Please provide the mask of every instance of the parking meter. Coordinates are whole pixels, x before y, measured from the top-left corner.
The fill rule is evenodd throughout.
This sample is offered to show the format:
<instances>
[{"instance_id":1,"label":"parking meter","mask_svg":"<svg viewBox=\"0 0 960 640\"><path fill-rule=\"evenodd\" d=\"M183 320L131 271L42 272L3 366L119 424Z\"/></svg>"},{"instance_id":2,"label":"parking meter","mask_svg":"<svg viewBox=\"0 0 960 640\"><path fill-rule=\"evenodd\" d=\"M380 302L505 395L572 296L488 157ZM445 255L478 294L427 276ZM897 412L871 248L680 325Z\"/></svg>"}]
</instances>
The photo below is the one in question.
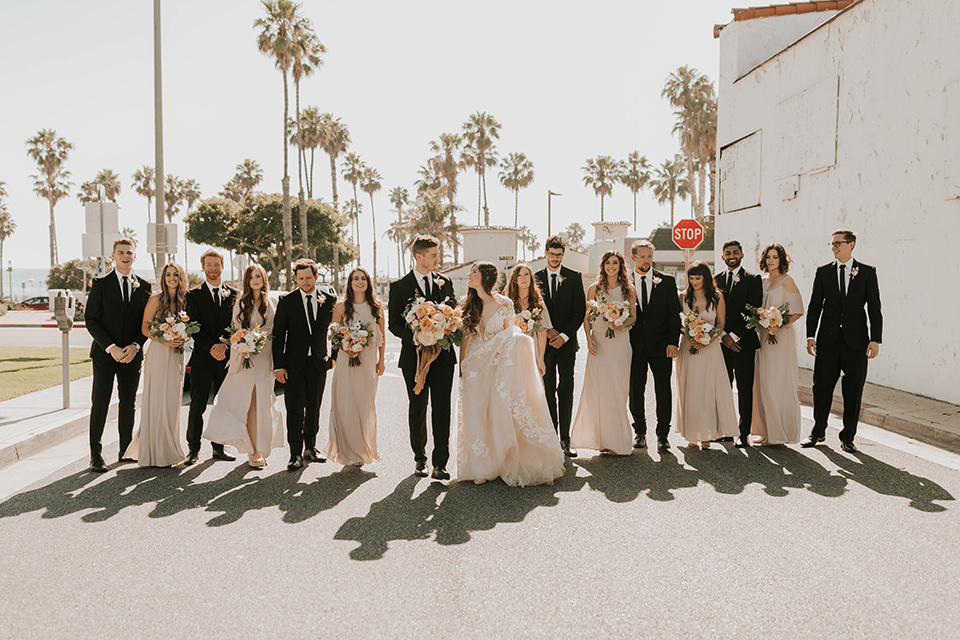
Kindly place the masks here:
<instances>
[{"instance_id":1,"label":"parking meter","mask_svg":"<svg viewBox=\"0 0 960 640\"><path fill-rule=\"evenodd\" d=\"M70 406L70 376L69 372L70 356L69 333L74 324L75 304L75 298L69 290L49 291L49 298L53 303L53 310L58 327L62 333L62 372L63 408L67 410Z\"/></svg>"}]
</instances>

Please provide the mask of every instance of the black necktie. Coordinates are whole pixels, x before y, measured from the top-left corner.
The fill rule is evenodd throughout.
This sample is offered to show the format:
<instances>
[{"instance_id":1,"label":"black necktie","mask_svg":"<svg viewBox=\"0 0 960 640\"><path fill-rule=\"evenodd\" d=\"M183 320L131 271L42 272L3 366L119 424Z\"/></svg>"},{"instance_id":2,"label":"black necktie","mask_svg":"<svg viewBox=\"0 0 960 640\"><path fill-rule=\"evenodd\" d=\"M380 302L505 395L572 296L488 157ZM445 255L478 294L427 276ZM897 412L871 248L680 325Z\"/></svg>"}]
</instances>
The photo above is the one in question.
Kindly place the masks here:
<instances>
[{"instance_id":1,"label":"black necktie","mask_svg":"<svg viewBox=\"0 0 960 640\"><path fill-rule=\"evenodd\" d=\"M313 295L308 293L306 300L307 304L308 316L308 329L311 336L314 327L315 321L315 313L313 305Z\"/></svg>"},{"instance_id":2,"label":"black necktie","mask_svg":"<svg viewBox=\"0 0 960 640\"><path fill-rule=\"evenodd\" d=\"M840 292L841 300L844 300L846 295L846 287L845 268L845 264L840 264L839 267L840 271L839 274Z\"/></svg>"},{"instance_id":3,"label":"black necktie","mask_svg":"<svg viewBox=\"0 0 960 640\"><path fill-rule=\"evenodd\" d=\"M424 294L427 299L430 299L432 296L431 288L429 282L429 276L423 276L423 286Z\"/></svg>"},{"instance_id":4,"label":"black necktie","mask_svg":"<svg viewBox=\"0 0 960 640\"><path fill-rule=\"evenodd\" d=\"M557 289L557 275L558 274L554 273L550 275L552 279L551 288L551 298L555 297Z\"/></svg>"},{"instance_id":5,"label":"black necktie","mask_svg":"<svg viewBox=\"0 0 960 640\"><path fill-rule=\"evenodd\" d=\"M735 279L735 272L731 271L728 271L727 278L727 292L729 293L732 289Z\"/></svg>"},{"instance_id":6,"label":"black necktie","mask_svg":"<svg viewBox=\"0 0 960 640\"><path fill-rule=\"evenodd\" d=\"M641 311L645 311L646 307L648 304L648 297L646 285L645 280L646 276L642 274L641 279Z\"/></svg>"},{"instance_id":7,"label":"black necktie","mask_svg":"<svg viewBox=\"0 0 960 640\"><path fill-rule=\"evenodd\" d=\"M122 300L125 304L129 302L129 289L128 276L124 275L122 278L123 283L122 286Z\"/></svg>"},{"instance_id":8,"label":"black necktie","mask_svg":"<svg viewBox=\"0 0 960 640\"><path fill-rule=\"evenodd\" d=\"M220 291L219 287L215 287L211 290L213 290L213 294L214 302L218 308L221 304Z\"/></svg>"}]
</instances>

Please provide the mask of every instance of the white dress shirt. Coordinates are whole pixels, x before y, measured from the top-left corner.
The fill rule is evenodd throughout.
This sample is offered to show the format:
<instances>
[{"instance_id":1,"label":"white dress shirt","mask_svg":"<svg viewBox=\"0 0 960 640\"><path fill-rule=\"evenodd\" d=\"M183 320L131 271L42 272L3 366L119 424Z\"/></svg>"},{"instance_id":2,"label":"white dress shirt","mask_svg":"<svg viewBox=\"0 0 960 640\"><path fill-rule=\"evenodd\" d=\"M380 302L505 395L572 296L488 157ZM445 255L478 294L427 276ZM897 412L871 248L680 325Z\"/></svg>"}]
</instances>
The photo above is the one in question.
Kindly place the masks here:
<instances>
[{"instance_id":1,"label":"white dress shirt","mask_svg":"<svg viewBox=\"0 0 960 640\"><path fill-rule=\"evenodd\" d=\"M838 286L840 286L840 265L845 264L843 290L845 293L849 293L849 289L851 276L851 272L854 266L853 258L852 257L845 263L841 263L838 259L836 262L836 275Z\"/></svg>"},{"instance_id":2,"label":"white dress shirt","mask_svg":"<svg viewBox=\"0 0 960 640\"><path fill-rule=\"evenodd\" d=\"M219 291L221 305L226 295L226 289L223 284L216 286L212 285L208 280L205 283L212 300L216 301L216 297L214 293L215 289Z\"/></svg>"},{"instance_id":3,"label":"white dress shirt","mask_svg":"<svg viewBox=\"0 0 960 640\"><path fill-rule=\"evenodd\" d=\"M648 305L650 300L652 292L654 272L651 268L647 273L644 273L634 270L634 276L635 286L637 293L637 304L640 305L643 298L643 290L646 289L646 298ZM645 280L641 279L645 276Z\"/></svg>"},{"instance_id":4,"label":"white dress shirt","mask_svg":"<svg viewBox=\"0 0 960 640\"><path fill-rule=\"evenodd\" d=\"M426 277L430 287L432 289L434 285L433 274L432 272L424 273L419 272L415 267L413 271L419 289L424 297L428 297L428 293L424 288L424 278Z\"/></svg>"},{"instance_id":5,"label":"white dress shirt","mask_svg":"<svg viewBox=\"0 0 960 640\"><path fill-rule=\"evenodd\" d=\"M726 276L728 279L728 291L732 289L734 285L734 279L740 275L743 267L738 267L732 270L728 269ZM735 333L731 332L723 331L721 335L729 335L735 342L739 342L739 337Z\"/></svg>"},{"instance_id":6,"label":"white dress shirt","mask_svg":"<svg viewBox=\"0 0 960 640\"><path fill-rule=\"evenodd\" d=\"M132 269L127 275L128 291L129 295L128 302L132 297L134 290L134 282L137 281ZM115 274L118 282L118 286L120 290L122 300L123 294L123 275L118 270L114 269ZM112 343L104 350L108 353L116 344ZM134 341L133 346L139 351L140 349L140 345Z\"/></svg>"},{"instance_id":7,"label":"white dress shirt","mask_svg":"<svg viewBox=\"0 0 960 640\"><path fill-rule=\"evenodd\" d=\"M551 299L554 293L553 288L553 279L556 275L556 287L558 291L562 280L561 271L560 267L556 270L551 270L549 266L546 266L547 276L547 286L550 290ZM570 338L564 333L559 333L560 337L564 340L565 344Z\"/></svg>"}]
</instances>

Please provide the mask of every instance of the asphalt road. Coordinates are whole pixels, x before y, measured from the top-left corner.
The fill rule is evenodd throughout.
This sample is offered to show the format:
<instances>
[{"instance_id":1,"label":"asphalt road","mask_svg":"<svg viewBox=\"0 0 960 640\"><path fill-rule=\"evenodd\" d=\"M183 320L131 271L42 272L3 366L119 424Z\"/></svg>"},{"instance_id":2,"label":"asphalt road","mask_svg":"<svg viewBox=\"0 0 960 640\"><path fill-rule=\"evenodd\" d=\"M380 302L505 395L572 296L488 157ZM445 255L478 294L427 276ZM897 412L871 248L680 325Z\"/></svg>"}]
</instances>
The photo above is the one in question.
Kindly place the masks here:
<instances>
[{"instance_id":1,"label":"asphalt road","mask_svg":"<svg viewBox=\"0 0 960 640\"><path fill-rule=\"evenodd\" d=\"M262 472L241 463L212 462L205 446L201 463L191 468L151 469L114 465L104 476L87 473L84 438L69 443L52 473L48 466L29 487L4 492L4 483L30 472L30 460L0 472L0 638L250 637L587 638L606 637L779 638L947 638L960 636L960 520L955 499L960 493L960 458L867 429L858 456L839 452L835 429L828 431L828 446L811 451L793 447L685 449L675 435L669 453L637 452L626 458L577 457L556 485L519 489L496 482L480 486L415 479L405 424L405 397L397 368L389 366L378 396L380 454L383 460L361 471L317 463L293 474L285 471L286 451L277 449ZM109 463L116 445L107 445Z\"/></svg>"},{"instance_id":2,"label":"asphalt road","mask_svg":"<svg viewBox=\"0 0 960 640\"><path fill-rule=\"evenodd\" d=\"M47 347L60 347L62 343L62 334L57 328L25 327L18 327L0 326L0 346ZM70 347L89 347L92 341L90 334L83 327L70 331Z\"/></svg>"}]
</instances>

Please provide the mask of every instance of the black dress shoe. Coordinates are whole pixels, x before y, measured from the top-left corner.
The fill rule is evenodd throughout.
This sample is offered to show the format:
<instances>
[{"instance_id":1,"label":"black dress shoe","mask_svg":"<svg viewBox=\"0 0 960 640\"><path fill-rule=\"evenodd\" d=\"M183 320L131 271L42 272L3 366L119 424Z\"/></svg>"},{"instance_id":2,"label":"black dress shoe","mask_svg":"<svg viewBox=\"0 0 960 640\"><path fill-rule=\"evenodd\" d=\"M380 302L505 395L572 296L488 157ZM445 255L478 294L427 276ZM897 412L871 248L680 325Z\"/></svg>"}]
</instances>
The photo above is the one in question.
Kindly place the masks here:
<instances>
[{"instance_id":1,"label":"black dress shoe","mask_svg":"<svg viewBox=\"0 0 960 640\"><path fill-rule=\"evenodd\" d=\"M450 480L450 474L442 467L435 467L432 473L431 478L439 480Z\"/></svg>"},{"instance_id":2,"label":"black dress shoe","mask_svg":"<svg viewBox=\"0 0 960 640\"><path fill-rule=\"evenodd\" d=\"M634 437L633 449L646 449L647 445L645 435L639 435Z\"/></svg>"},{"instance_id":3,"label":"black dress shoe","mask_svg":"<svg viewBox=\"0 0 960 640\"><path fill-rule=\"evenodd\" d=\"M303 464L301 456L296 455L292 455L288 463L287 468L288 471L294 471L298 469L302 468Z\"/></svg>"},{"instance_id":4,"label":"black dress shoe","mask_svg":"<svg viewBox=\"0 0 960 640\"><path fill-rule=\"evenodd\" d=\"M858 450L852 441L847 442L841 442L840 447L842 451L849 453L858 453Z\"/></svg>"},{"instance_id":5,"label":"black dress shoe","mask_svg":"<svg viewBox=\"0 0 960 640\"><path fill-rule=\"evenodd\" d=\"M663 451L668 450L669 448L669 443L667 439L663 438L662 439L658 439L658 450Z\"/></svg>"},{"instance_id":6,"label":"black dress shoe","mask_svg":"<svg viewBox=\"0 0 960 640\"><path fill-rule=\"evenodd\" d=\"M127 457L122 456L118 458L118 463L133 463L137 461L133 459L128 457Z\"/></svg>"},{"instance_id":7,"label":"black dress shoe","mask_svg":"<svg viewBox=\"0 0 960 640\"><path fill-rule=\"evenodd\" d=\"M305 449L303 456L303 460L311 462L324 463L326 462L326 458L319 450L314 447Z\"/></svg>"},{"instance_id":8,"label":"black dress shoe","mask_svg":"<svg viewBox=\"0 0 960 640\"><path fill-rule=\"evenodd\" d=\"M749 448L751 445L748 437L738 436L735 441L735 448ZM730 440L725 440L728 441Z\"/></svg>"},{"instance_id":9,"label":"black dress shoe","mask_svg":"<svg viewBox=\"0 0 960 640\"><path fill-rule=\"evenodd\" d=\"M561 441L561 444L564 455L568 458L576 458L578 454L577 454L576 450L571 449L569 441Z\"/></svg>"},{"instance_id":10,"label":"black dress shoe","mask_svg":"<svg viewBox=\"0 0 960 640\"><path fill-rule=\"evenodd\" d=\"M89 470L98 473L103 473L108 471L107 467L103 458L99 455L91 456L91 461L90 465Z\"/></svg>"},{"instance_id":11,"label":"black dress shoe","mask_svg":"<svg viewBox=\"0 0 960 640\"><path fill-rule=\"evenodd\" d=\"M231 455L227 453L222 449L215 449L212 455L212 459L224 461L235 461L236 457Z\"/></svg>"},{"instance_id":12,"label":"black dress shoe","mask_svg":"<svg viewBox=\"0 0 960 640\"><path fill-rule=\"evenodd\" d=\"M184 466L191 466L197 462L199 457L199 452L191 450L187 455L183 462Z\"/></svg>"},{"instance_id":13,"label":"black dress shoe","mask_svg":"<svg viewBox=\"0 0 960 640\"><path fill-rule=\"evenodd\" d=\"M811 435L804 439L799 445L803 448L808 448L815 447L819 443L825 442L825 437L815 437Z\"/></svg>"},{"instance_id":14,"label":"black dress shoe","mask_svg":"<svg viewBox=\"0 0 960 640\"><path fill-rule=\"evenodd\" d=\"M732 437L722 437L711 441L714 442L720 443L727 442L734 442L734 438Z\"/></svg>"},{"instance_id":15,"label":"black dress shoe","mask_svg":"<svg viewBox=\"0 0 960 640\"><path fill-rule=\"evenodd\" d=\"M417 477L427 477L428 474L426 468L426 462L417 462L414 474Z\"/></svg>"}]
</instances>

